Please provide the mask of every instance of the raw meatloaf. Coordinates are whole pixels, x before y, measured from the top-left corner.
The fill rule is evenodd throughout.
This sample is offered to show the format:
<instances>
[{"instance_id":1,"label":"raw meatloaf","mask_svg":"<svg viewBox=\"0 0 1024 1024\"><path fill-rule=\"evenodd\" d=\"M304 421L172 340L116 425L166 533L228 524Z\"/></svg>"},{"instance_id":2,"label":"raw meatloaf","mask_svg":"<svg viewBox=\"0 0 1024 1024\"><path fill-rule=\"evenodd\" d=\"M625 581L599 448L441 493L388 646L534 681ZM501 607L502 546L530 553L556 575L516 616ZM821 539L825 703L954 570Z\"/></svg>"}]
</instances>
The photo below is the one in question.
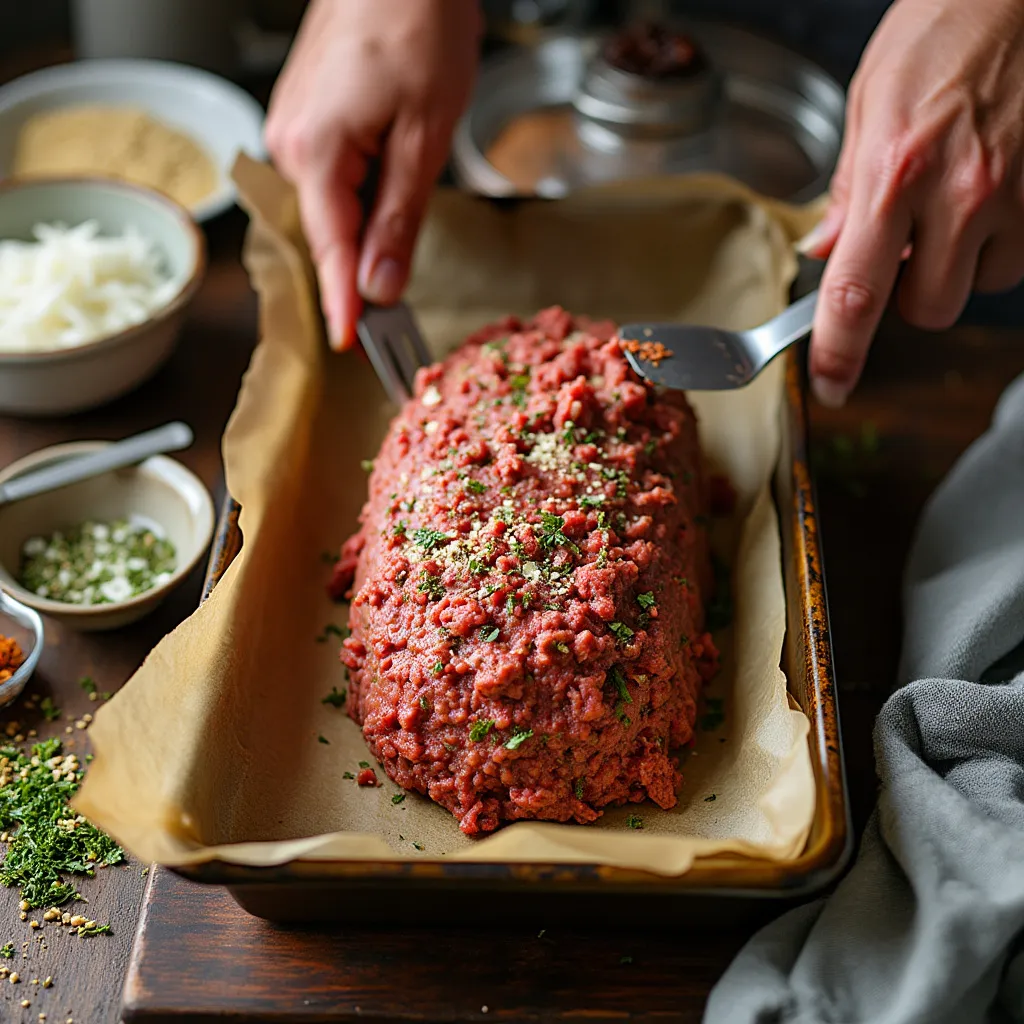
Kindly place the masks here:
<instances>
[{"instance_id":1,"label":"raw meatloaf","mask_svg":"<svg viewBox=\"0 0 1024 1024\"><path fill-rule=\"evenodd\" d=\"M698 691L715 669L717 654L702 624L712 574L706 524L708 489L693 411L680 393L660 394L630 371L610 323L590 323L553 307L526 324L511 318L480 331L443 362L419 371L414 396L393 422L371 473L361 529L344 547L334 582L343 591L352 580L351 632L341 656L351 672L349 710L386 773L399 785L426 795L455 814L464 833L476 835L517 819L592 822L605 806L645 800L671 809L681 780L674 751L692 741Z\"/></svg>"}]
</instances>

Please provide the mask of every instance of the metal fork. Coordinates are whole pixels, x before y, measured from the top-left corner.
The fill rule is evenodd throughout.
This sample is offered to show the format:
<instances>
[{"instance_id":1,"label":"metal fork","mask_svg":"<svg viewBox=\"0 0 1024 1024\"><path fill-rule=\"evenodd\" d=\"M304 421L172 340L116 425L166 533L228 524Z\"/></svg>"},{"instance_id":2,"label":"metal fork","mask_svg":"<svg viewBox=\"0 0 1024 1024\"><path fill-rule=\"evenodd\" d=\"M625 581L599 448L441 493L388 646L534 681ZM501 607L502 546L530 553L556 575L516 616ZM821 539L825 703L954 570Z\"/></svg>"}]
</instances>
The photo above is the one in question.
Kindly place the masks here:
<instances>
[{"instance_id":1,"label":"metal fork","mask_svg":"<svg viewBox=\"0 0 1024 1024\"><path fill-rule=\"evenodd\" d=\"M808 335L812 326L818 295L817 288L794 303L780 315L754 328L743 331L729 331L711 327L670 324L629 324L620 328L619 337L624 341L637 341L641 345L634 351L626 350L627 360L637 373L654 383L681 390L730 390L746 386L777 356L791 345ZM659 359L656 352L659 343L672 354Z\"/></svg>"},{"instance_id":2,"label":"metal fork","mask_svg":"<svg viewBox=\"0 0 1024 1024\"><path fill-rule=\"evenodd\" d=\"M357 326L359 339L390 399L397 405L402 405L412 394L414 380L417 369L431 362L431 357L411 311L404 303L400 302L390 307L366 306Z\"/></svg>"},{"instance_id":3,"label":"metal fork","mask_svg":"<svg viewBox=\"0 0 1024 1024\"><path fill-rule=\"evenodd\" d=\"M411 311L402 301L391 306L383 307L367 303L357 324L358 337L391 401L400 406L411 397L416 370L429 364L432 359ZM380 182L381 166L379 159L368 160L365 178L359 190L364 230L371 217Z\"/></svg>"}]
</instances>

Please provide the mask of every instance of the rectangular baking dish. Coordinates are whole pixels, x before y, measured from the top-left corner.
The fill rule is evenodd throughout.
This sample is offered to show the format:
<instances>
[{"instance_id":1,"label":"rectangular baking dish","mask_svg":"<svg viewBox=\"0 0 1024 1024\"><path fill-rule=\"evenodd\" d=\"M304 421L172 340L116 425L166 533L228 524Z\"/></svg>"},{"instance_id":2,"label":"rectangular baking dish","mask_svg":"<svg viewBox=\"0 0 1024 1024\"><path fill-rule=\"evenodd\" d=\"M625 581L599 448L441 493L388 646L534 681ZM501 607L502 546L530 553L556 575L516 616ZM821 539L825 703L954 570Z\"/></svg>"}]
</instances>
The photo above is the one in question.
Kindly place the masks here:
<instances>
[{"instance_id":1,"label":"rectangular baking dish","mask_svg":"<svg viewBox=\"0 0 1024 1024\"><path fill-rule=\"evenodd\" d=\"M216 862L175 870L191 880L225 886L240 905L253 915L280 922L365 921L413 924L443 921L455 901L514 897L517 911L535 908L550 923L559 918L608 922L616 904L633 919L639 900L656 901L661 921L678 922L677 912L693 914L697 900L703 922L743 917L756 901L805 898L827 886L845 868L852 842L815 497L809 462L804 357L798 348L787 355L781 450L773 487L780 522L787 618L782 664L791 696L810 719L809 741L817 795L812 827L803 854L785 863L721 855L698 860L684 876L667 878L637 871L595 865L320 861L296 862L269 868L252 868ZM209 594L242 546L237 505L229 498L225 501L210 560L204 594Z\"/></svg>"}]
</instances>

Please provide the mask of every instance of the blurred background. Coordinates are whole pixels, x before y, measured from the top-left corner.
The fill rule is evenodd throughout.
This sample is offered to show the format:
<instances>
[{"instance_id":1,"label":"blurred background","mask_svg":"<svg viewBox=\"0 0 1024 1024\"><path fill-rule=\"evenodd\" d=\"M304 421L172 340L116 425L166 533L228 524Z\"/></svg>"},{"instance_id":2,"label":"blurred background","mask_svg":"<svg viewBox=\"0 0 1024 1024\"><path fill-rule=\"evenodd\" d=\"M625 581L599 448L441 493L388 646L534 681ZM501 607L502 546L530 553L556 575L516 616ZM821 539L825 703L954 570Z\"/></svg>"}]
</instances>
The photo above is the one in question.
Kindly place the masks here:
<instances>
[{"instance_id":1,"label":"blurred background","mask_svg":"<svg viewBox=\"0 0 1024 1024\"><path fill-rule=\"evenodd\" d=\"M238 82L264 104L307 4L306 0L34 0L30 3L0 3L0 83L42 66L78 58L137 57L178 61L203 67ZM642 19L656 19L667 12L728 23L751 30L813 60L844 87L848 83L864 47L889 3L885 0L661 0L482 0L488 25L485 54L512 44L530 44L554 27L572 30ZM1024 323L1024 297L1019 291L1011 295L973 300L965 317L975 323Z\"/></svg>"},{"instance_id":2,"label":"blurred background","mask_svg":"<svg viewBox=\"0 0 1024 1024\"><path fill-rule=\"evenodd\" d=\"M174 58L170 54L189 52L192 62L229 72L231 49L236 48L235 74L269 72L282 59L307 2L301 0L36 0L29 4L0 4L0 54L6 58L23 57L59 46L83 56L124 56L132 48L138 56ZM506 40L525 41L537 28L559 24L603 23L638 16L656 16L666 7L694 16L728 20L786 41L787 45L814 57L839 79L849 79L864 43L888 4L883 0L803 0L799 3L766 3L762 0L688 0L683 4L650 0L484 0L491 46Z\"/></svg>"}]
</instances>

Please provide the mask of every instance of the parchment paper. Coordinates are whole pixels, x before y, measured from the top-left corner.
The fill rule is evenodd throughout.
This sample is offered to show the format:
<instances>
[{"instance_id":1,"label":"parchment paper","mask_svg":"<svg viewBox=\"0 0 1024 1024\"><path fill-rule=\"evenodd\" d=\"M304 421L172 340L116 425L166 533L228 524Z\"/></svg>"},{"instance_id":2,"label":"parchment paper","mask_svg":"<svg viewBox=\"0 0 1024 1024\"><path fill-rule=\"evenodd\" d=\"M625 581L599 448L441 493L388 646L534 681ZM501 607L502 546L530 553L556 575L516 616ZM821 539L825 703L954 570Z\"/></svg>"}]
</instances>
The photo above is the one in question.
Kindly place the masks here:
<instances>
[{"instance_id":1,"label":"parchment paper","mask_svg":"<svg viewBox=\"0 0 1024 1024\"><path fill-rule=\"evenodd\" d=\"M406 857L614 864L668 875L685 872L695 857L725 851L780 859L796 857L806 840L815 801L805 718L789 701L779 662L785 625L778 523L769 490L780 441L781 366L774 366L743 392L695 395L705 451L729 475L740 496L737 513L714 538L734 567L735 625L718 639L725 653L723 672L710 693L725 700L725 725L703 733L685 766L679 807L667 813L647 804L609 811L593 826L518 823L476 842L461 835L452 815L413 793L395 805L397 790L378 767L382 787L364 790L342 776L370 758L356 725L321 698L345 682L336 636L323 636L326 624L344 625L344 609L327 601L325 552L334 553L354 527L366 490L360 461L375 455L391 412L368 363L357 355L332 356L325 345L308 255L301 240L294 194L268 167L241 158L234 173L252 220L245 259L261 304L261 337L223 441L227 486L242 505L243 549L207 602L159 644L121 692L98 713L91 732L96 755L75 806L140 858L179 866L214 859L261 866L305 859L393 859ZM436 196L419 246L409 298L435 350L442 350L485 321L510 312L529 314L550 303L602 318L661 317L742 327L760 322L783 307L796 267L791 244L813 224L818 209L793 210L764 202L721 178L648 185L641 196L605 189L554 203L538 201L500 207L450 191ZM642 830L625 826L630 812L642 816Z\"/></svg>"}]
</instances>

